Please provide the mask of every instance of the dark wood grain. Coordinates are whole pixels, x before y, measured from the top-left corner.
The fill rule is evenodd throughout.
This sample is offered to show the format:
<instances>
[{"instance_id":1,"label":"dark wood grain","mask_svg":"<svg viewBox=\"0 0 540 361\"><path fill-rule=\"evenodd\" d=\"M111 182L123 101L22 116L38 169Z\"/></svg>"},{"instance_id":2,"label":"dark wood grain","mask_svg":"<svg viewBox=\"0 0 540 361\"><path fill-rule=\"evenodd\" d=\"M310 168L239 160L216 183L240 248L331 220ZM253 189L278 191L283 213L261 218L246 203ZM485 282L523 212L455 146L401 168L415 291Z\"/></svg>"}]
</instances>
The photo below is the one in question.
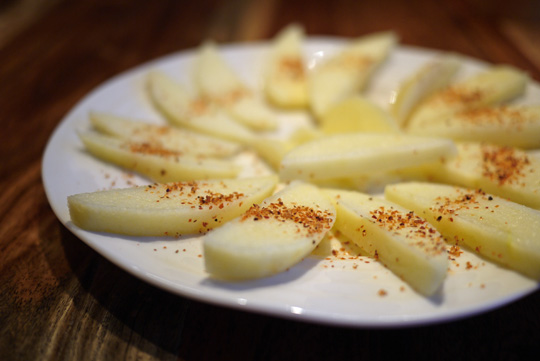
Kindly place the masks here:
<instances>
[{"instance_id":1,"label":"dark wood grain","mask_svg":"<svg viewBox=\"0 0 540 361\"><path fill-rule=\"evenodd\" d=\"M47 202L41 180L41 157L47 140L63 116L90 90L113 75L141 63L175 51L192 48L208 37L221 43L267 39L291 21L303 23L310 35L357 36L375 31L393 29L401 36L401 43L458 52L494 63L508 63L525 70L540 82L540 54L538 47L540 16L538 2L521 0L512 2L471 0L423 1L378 0L292 1L191 1L65 0L42 12L0 45L0 218L0 360L298 360L411 358L420 356L435 360L492 359L525 360L529 349L536 348L540 340L540 291L495 311L458 321L430 326L390 330L341 328L286 320L223 308L172 295L134 278L103 258L66 230L57 220Z\"/></svg>"}]
</instances>

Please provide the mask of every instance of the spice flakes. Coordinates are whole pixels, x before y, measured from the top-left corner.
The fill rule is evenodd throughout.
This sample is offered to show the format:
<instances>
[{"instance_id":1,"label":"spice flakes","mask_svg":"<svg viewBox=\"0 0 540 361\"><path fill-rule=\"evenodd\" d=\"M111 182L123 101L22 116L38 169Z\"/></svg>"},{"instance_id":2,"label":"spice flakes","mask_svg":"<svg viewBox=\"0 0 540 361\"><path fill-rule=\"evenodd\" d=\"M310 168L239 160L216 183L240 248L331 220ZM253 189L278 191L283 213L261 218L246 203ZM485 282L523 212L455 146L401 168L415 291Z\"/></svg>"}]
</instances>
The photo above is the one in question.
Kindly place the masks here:
<instances>
[{"instance_id":1,"label":"spice flakes","mask_svg":"<svg viewBox=\"0 0 540 361\"><path fill-rule=\"evenodd\" d=\"M507 184L512 185L526 185L523 181L527 174L534 170L530 166L530 160L527 154L510 147L497 147L484 145L481 146L482 158L482 175L491 181L503 185Z\"/></svg>"}]
</instances>

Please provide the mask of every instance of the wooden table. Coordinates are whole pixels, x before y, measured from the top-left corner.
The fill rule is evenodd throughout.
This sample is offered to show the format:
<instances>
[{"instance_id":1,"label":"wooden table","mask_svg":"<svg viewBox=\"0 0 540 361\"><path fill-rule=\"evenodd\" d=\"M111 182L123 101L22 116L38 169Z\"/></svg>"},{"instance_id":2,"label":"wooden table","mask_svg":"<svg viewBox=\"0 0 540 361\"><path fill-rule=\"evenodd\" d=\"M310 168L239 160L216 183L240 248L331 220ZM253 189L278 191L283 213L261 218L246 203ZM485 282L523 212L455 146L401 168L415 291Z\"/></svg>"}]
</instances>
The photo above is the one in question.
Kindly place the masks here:
<instances>
[{"instance_id":1,"label":"wooden table","mask_svg":"<svg viewBox=\"0 0 540 361\"><path fill-rule=\"evenodd\" d=\"M47 202L41 180L41 158L47 140L64 115L90 90L113 75L144 62L172 52L195 47L208 37L223 43L268 39L289 22L304 23L308 34L356 36L379 30L393 29L401 36L401 43L458 52L494 63L508 63L527 71L536 81L540 81L540 2L516 0L510 2L473 0L423 1L378 0L290 1L268 0L196 1L58 0L53 2L25 1L0 3L0 138L0 359L5 360L200 360L376 359L394 356L410 358L420 356L436 360L477 359L524 359L526 350L537 346L540 339L540 292L494 311L466 319L437 325L399 329L361 329L332 327L286 320L213 306L170 294L136 279L103 258L64 228L56 218Z\"/></svg>"}]
</instances>

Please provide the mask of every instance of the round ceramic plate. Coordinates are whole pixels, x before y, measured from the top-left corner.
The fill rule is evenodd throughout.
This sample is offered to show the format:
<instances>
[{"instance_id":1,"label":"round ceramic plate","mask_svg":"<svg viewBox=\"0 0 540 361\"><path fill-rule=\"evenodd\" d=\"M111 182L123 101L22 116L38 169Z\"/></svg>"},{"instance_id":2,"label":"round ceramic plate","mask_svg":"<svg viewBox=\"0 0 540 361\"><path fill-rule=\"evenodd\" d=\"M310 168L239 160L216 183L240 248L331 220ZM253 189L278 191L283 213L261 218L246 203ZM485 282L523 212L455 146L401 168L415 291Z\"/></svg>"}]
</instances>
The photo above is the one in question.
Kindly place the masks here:
<instances>
[{"instance_id":1,"label":"round ceramic plate","mask_svg":"<svg viewBox=\"0 0 540 361\"><path fill-rule=\"evenodd\" d=\"M71 194L150 183L145 179L100 161L85 152L77 134L90 128L88 116L90 111L106 112L154 123L166 123L149 101L145 89L145 76L151 70L161 70L188 87L192 87L191 73L195 51L185 51L150 62L113 78L90 93L62 120L49 141L43 160L43 179L49 202L60 221L79 238L112 262L144 281L179 295L223 306L305 321L355 327L396 327L441 322L469 316L496 308L520 298L538 289L537 283L514 272L497 266L466 251L452 262L442 290L435 296L428 298L421 296L380 264L364 257L311 256L287 271L270 278L238 283L226 283L211 279L205 271L200 237L165 238L141 238L83 231L71 223L66 198ZM399 46L374 76L365 95L385 108L401 81L421 66L438 55L436 51ZM248 85L260 89L268 43L224 45L219 51ZM346 40L334 38L309 38L304 47L309 67L341 48ZM251 153L243 153L236 161L244 167L244 175L266 173L267 169ZM303 112L279 112L283 132L304 124L310 119ZM466 58L458 77L465 77L486 68L488 64ZM531 84L519 102L528 103L540 98L540 86Z\"/></svg>"}]
</instances>

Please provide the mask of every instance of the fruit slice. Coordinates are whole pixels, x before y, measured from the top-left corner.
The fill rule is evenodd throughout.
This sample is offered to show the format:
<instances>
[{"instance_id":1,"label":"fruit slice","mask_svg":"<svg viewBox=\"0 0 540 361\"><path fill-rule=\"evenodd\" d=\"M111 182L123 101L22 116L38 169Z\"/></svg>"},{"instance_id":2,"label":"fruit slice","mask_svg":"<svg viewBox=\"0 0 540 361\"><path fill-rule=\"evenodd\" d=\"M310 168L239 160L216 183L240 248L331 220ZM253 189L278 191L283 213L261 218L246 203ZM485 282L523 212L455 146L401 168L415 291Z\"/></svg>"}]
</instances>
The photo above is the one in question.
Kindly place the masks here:
<instances>
[{"instance_id":1,"label":"fruit slice","mask_svg":"<svg viewBox=\"0 0 540 361\"><path fill-rule=\"evenodd\" d=\"M215 44L211 42L206 42L200 47L196 61L194 73L195 82L202 96L214 103L227 110L232 117L244 125L257 130L272 130L277 128L277 121L269 108L260 99L256 97L253 91L244 84L233 70L220 55Z\"/></svg>"},{"instance_id":2,"label":"fruit slice","mask_svg":"<svg viewBox=\"0 0 540 361\"><path fill-rule=\"evenodd\" d=\"M319 120L322 131L327 134L362 132L371 132L394 133L399 131L395 121L388 112L369 100L359 95L354 95L336 103L329 108Z\"/></svg>"},{"instance_id":3,"label":"fruit slice","mask_svg":"<svg viewBox=\"0 0 540 361\"><path fill-rule=\"evenodd\" d=\"M254 203L258 203L272 193L277 183L277 177L269 177L182 182L159 184L73 195L68 197L68 203L71 219L75 225L88 231L107 232L137 236L175 236L206 232L236 217L244 212Z\"/></svg>"},{"instance_id":4,"label":"fruit slice","mask_svg":"<svg viewBox=\"0 0 540 361\"><path fill-rule=\"evenodd\" d=\"M244 214L221 227L210 232L204 237L203 244L206 269L214 278L233 280L252 279L274 275L291 267L310 254L333 225L335 218L335 210L329 199L314 186L300 182L294 182L259 205L254 205Z\"/></svg>"},{"instance_id":5,"label":"fruit slice","mask_svg":"<svg viewBox=\"0 0 540 361\"><path fill-rule=\"evenodd\" d=\"M144 175L155 181L162 182L180 181L198 179L221 178L232 178L238 175L240 168L231 161L187 155L180 152L161 147L155 144L135 142L98 134L87 133L79 135L88 151L96 157L124 168L135 171Z\"/></svg>"},{"instance_id":6,"label":"fruit slice","mask_svg":"<svg viewBox=\"0 0 540 361\"><path fill-rule=\"evenodd\" d=\"M221 158L230 156L239 152L241 148L239 144L184 129L176 128L166 125L150 124L126 118L104 113L91 112L90 115L91 124L100 132L109 135L135 142L155 144L168 149L182 153L202 156L217 157Z\"/></svg>"},{"instance_id":7,"label":"fruit slice","mask_svg":"<svg viewBox=\"0 0 540 361\"><path fill-rule=\"evenodd\" d=\"M446 160L438 172L433 173L434 180L475 189L479 188L485 191L533 208L540 209L540 159L530 156L525 152L516 148L474 143L457 144L459 154L454 158Z\"/></svg>"},{"instance_id":8,"label":"fruit slice","mask_svg":"<svg viewBox=\"0 0 540 361\"><path fill-rule=\"evenodd\" d=\"M371 256L380 261L398 276L408 283L421 294L429 296L433 294L441 287L446 275L448 263L444 238L425 220L406 209L388 201L357 192L338 190L326 190L327 194L336 202L337 218L335 228L351 239Z\"/></svg>"},{"instance_id":9,"label":"fruit slice","mask_svg":"<svg viewBox=\"0 0 540 361\"><path fill-rule=\"evenodd\" d=\"M388 186L384 194L388 199L414 211L431 222L446 239L460 245L464 245L496 263L509 267L535 279L540 279L540 212L516 203L512 202L478 191L450 186L425 183L404 183L396 185Z\"/></svg>"},{"instance_id":10,"label":"fruit slice","mask_svg":"<svg viewBox=\"0 0 540 361\"><path fill-rule=\"evenodd\" d=\"M368 174L372 172L381 172L414 166L436 161L443 157L452 157L456 151L452 141L444 139L415 137L396 134L354 133L356 134L338 134L317 139L298 146L284 156L280 169L280 174L283 180L297 179L310 180L328 179L346 177L355 177Z\"/></svg>"},{"instance_id":11,"label":"fruit slice","mask_svg":"<svg viewBox=\"0 0 540 361\"><path fill-rule=\"evenodd\" d=\"M265 76L265 93L268 100L277 107L286 108L303 108L308 106L308 97L306 73L302 52L302 44L304 37L304 29L298 25L290 25L281 31L276 37L273 43Z\"/></svg>"},{"instance_id":12,"label":"fruit slice","mask_svg":"<svg viewBox=\"0 0 540 361\"><path fill-rule=\"evenodd\" d=\"M524 93L528 80L528 76L523 72L509 66L494 66L488 70L478 74L438 92L421 103L410 117L408 129L418 129L431 122L436 121L443 121L455 114L460 112L497 104L510 100Z\"/></svg>"},{"instance_id":13,"label":"fruit slice","mask_svg":"<svg viewBox=\"0 0 540 361\"><path fill-rule=\"evenodd\" d=\"M443 119L425 123L420 127L413 127L409 129L409 133L417 135L432 136L442 136L459 141L473 141L525 148L540 148L540 106L498 106L480 108L458 113Z\"/></svg>"},{"instance_id":14,"label":"fruit slice","mask_svg":"<svg viewBox=\"0 0 540 361\"><path fill-rule=\"evenodd\" d=\"M352 41L339 53L334 55L325 62L315 67L309 76L308 83L311 109L317 118L321 117L332 105L341 100L362 90L373 73L386 58L397 42L397 37L392 31L367 35Z\"/></svg>"},{"instance_id":15,"label":"fruit slice","mask_svg":"<svg viewBox=\"0 0 540 361\"><path fill-rule=\"evenodd\" d=\"M400 126L406 125L407 119L415 107L425 99L436 92L445 88L450 85L450 81L456 73L460 66L460 61L455 55L445 55L425 65L401 84L391 105L391 113L397 121Z\"/></svg>"}]
</instances>

